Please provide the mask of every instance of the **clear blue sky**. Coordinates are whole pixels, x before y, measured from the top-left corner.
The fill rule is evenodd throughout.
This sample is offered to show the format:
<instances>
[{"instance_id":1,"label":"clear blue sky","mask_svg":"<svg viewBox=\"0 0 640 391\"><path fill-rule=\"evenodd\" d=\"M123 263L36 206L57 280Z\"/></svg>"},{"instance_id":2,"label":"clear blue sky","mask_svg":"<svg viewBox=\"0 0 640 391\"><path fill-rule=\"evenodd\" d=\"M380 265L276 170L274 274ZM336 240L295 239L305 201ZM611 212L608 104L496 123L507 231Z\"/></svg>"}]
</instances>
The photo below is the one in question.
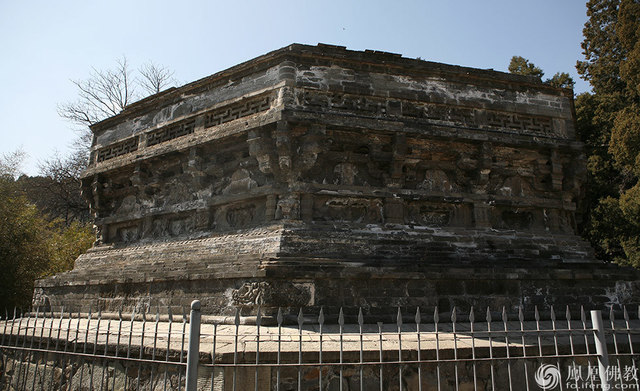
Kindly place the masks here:
<instances>
[{"instance_id":1,"label":"clear blue sky","mask_svg":"<svg viewBox=\"0 0 640 391\"><path fill-rule=\"evenodd\" d=\"M0 154L22 148L28 155L22 171L36 175L38 162L57 152L67 154L75 135L70 124L57 115L56 104L75 100L76 93L70 80L87 79L92 67L104 69L113 67L117 58L125 55L134 68L150 60L174 70L176 79L182 84L198 79L291 43L315 44L319 42L341 45L353 50L376 49L437 62L505 71L513 54L526 57L543 69L548 77L559 71L569 72L577 83L575 90L579 94L590 87L575 74L575 62L581 58L582 29L586 18L585 0L550 0L528 1L509 0L405 1L272 1L121 1L22 1L0 0L0 125Z\"/></svg>"}]
</instances>

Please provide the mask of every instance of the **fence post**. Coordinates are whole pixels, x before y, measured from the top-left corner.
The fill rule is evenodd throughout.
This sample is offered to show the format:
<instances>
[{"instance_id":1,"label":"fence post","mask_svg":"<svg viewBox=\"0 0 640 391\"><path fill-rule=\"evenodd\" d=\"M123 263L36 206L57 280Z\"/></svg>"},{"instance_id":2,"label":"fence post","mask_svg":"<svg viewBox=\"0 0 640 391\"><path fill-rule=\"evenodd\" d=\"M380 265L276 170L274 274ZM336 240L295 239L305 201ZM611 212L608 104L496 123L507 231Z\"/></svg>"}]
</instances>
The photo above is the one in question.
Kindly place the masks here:
<instances>
[{"instance_id":1,"label":"fence post","mask_svg":"<svg viewBox=\"0 0 640 391\"><path fill-rule=\"evenodd\" d=\"M608 375L607 377L607 371L609 364L606 339L604 329L604 324L602 318L602 314L600 310L593 310L590 312L591 316L592 324L594 331L594 339L598 361L598 368L601 385L601 390L610 390Z\"/></svg>"},{"instance_id":2,"label":"fence post","mask_svg":"<svg viewBox=\"0 0 640 391\"><path fill-rule=\"evenodd\" d=\"M201 304L199 300L194 300L191 304L189 337L189 341L187 357L186 380L186 391L197 391L197 380L199 360L200 329L201 321Z\"/></svg>"}]
</instances>

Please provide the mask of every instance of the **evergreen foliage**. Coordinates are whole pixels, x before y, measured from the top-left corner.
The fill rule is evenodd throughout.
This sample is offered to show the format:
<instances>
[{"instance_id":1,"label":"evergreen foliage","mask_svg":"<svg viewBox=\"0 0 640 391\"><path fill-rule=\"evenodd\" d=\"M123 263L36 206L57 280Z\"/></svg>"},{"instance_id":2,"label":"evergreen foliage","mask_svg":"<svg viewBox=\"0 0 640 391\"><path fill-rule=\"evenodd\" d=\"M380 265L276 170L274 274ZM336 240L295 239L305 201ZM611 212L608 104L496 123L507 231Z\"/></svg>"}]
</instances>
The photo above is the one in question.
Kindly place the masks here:
<instances>
[{"instance_id":1,"label":"evergreen foliage","mask_svg":"<svg viewBox=\"0 0 640 391\"><path fill-rule=\"evenodd\" d=\"M577 127L581 140L585 142L588 159L589 182L583 233L590 240L600 258L640 267L640 157L640 3L636 0L590 0L587 4L587 14L589 18L583 30L584 38L582 45L585 60L578 62L576 67L581 77L591 84L593 92L583 94L576 99Z\"/></svg>"},{"instance_id":2,"label":"evergreen foliage","mask_svg":"<svg viewBox=\"0 0 640 391\"><path fill-rule=\"evenodd\" d=\"M583 220L580 226L583 235L595 248L597 257L604 260L640 267L640 165L640 0L591 0L586 3L588 19L583 30L584 40L582 44L584 60L577 62L576 68L581 77L590 83L593 92L578 95L575 100L577 137L585 144L588 174L585 198L581 208ZM519 56L513 56L508 70L513 73L542 77L544 72L528 60ZM573 87L573 80L565 73L558 73L544 82L555 87Z\"/></svg>"}]
</instances>

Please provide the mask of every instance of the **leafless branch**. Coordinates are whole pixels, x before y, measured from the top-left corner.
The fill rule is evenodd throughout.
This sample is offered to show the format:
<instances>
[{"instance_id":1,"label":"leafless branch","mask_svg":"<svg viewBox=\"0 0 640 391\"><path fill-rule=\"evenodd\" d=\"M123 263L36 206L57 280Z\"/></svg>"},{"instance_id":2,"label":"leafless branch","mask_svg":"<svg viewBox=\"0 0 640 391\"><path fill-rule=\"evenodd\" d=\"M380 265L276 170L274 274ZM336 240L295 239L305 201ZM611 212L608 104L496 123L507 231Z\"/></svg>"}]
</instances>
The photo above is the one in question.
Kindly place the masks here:
<instances>
[{"instance_id":1,"label":"leafless branch","mask_svg":"<svg viewBox=\"0 0 640 391\"><path fill-rule=\"evenodd\" d=\"M0 177L6 176L11 177L15 179L20 173L20 168L23 162L27 155L22 149L18 149L12 152L0 154Z\"/></svg>"},{"instance_id":2,"label":"leafless branch","mask_svg":"<svg viewBox=\"0 0 640 391\"><path fill-rule=\"evenodd\" d=\"M93 68L89 78L85 80L72 80L78 91L78 98L75 102L65 103L58 105L58 112L60 116L84 128L89 125L118 114L128 105L143 96L137 92L137 88L141 88L145 94L155 94L175 83L172 71L165 67L156 65L151 62L143 65L139 70L140 77L132 78L127 60L124 56L116 61L116 65L113 69L101 70Z\"/></svg>"},{"instance_id":3,"label":"leafless branch","mask_svg":"<svg viewBox=\"0 0 640 391\"><path fill-rule=\"evenodd\" d=\"M139 79L139 85L145 89L148 94L156 94L175 83L173 76L174 72L165 67L156 65L152 62L148 62L140 67L139 72L141 76Z\"/></svg>"},{"instance_id":4,"label":"leafless branch","mask_svg":"<svg viewBox=\"0 0 640 391\"><path fill-rule=\"evenodd\" d=\"M62 219L67 225L74 221L86 221L89 217L86 203L81 195L80 188L81 184L80 175L87 163L86 154L80 152L71 154L65 158L56 153L55 155L46 160L39 163L40 177L35 177L31 182L27 184L30 196L35 196L35 200L39 207L47 213L50 217Z\"/></svg>"}]
</instances>

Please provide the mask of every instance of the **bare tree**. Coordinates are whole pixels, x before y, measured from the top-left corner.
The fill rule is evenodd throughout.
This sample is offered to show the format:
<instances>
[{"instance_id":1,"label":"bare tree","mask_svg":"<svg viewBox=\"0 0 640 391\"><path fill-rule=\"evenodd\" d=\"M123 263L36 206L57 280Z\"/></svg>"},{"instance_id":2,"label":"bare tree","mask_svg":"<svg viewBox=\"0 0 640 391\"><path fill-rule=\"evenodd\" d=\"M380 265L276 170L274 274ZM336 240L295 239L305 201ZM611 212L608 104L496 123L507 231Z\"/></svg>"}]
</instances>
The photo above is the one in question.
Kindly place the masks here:
<instances>
[{"instance_id":1,"label":"bare tree","mask_svg":"<svg viewBox=\"0 0 640 391\"><path fill-rule=\"evenodd\" d=\"M58 112L60 116L83 128L104 119L118 114L128 105L145 96L136 90L141 87L146 94L155 94L175 83L172 71L165 67L156 65L151 62L144 65L138 70L140 77L136 78L131 76L131 71L125 56L117 60L115 69L99 70L93 67L89 78L85 80L72 80L78 91L79 96L77 101L69 103L63 103L58 106Z\"/></svg>"},{"instance_id":2,"label":"bare tree","mask_svg":"<svg viewBox=\"0 0 640 391\"><path fill-rule=\"evenodd\" d=\"M174 72L163 66L157 65L150 61L139 68L139 72L141 76L139 80L139 85L144 88L147 93L151 95L159 92L176 83L174 77L173 79Z\"/></svg>"},{"instance_id":3,"label":"bare tree","mask_svg":"<svg viewBox=\"0 0 640 391\"><path fill-rule=\"evenodd\" d=\"M87 206L81 195L80 186L80 175L87 165L92 136L88 126L107 118L119 114L128 105L147 95L154 94L174 84L173 73L168 68L148 62L137 70L138 75L133 75L127 60L124 56L116 61L114 69L100 70L93 68L89 78L85 80L72 80L78 91L78 99L74 102L61 104L57 107L59 115L77 125L79 135L74 143L72 152L66 157L56 154L40 164L40 176L23 178L22 184L33 203L50 216L61 219L68 225L75 221L84 222L89 218ZM0 158L0 169L2 163Z\"/></svg>"},{"instance_id":4,"label":"bare tree","mask_svg":"<svg viewBox=\"0 0 640 391\"><path fill-rule=\"evenodd\" d=\"M87 163L86 153L78 149L75 153L69 154L66 158L57 154L39 164L39 177L23 178L23 187L29 199L51 218L61 219L67 226L75 221L84 223L89 220L88 206L81 194L81 183L80 176Z\"/></svg>"},{"instance_id":5,"label":"bare tree","mask_svg":"<svg viewBox=\"0 0 640 391\"><path fill-rule=\"evenodd\" d=\"M93 69L89 79L85 80L72 80L78 89L79 98L75 102L58 105L58 112L60 116L74 123L85 126L90 125L103 119L117 114L135 99L135 91L131 82L130 72L126 58L117 59L117 65L114 69L102 70Z\"/></svg>"},{"instance_id":6,"label":"bare tree","mask_svg":"<svg viewBox=\"0 0 640 391\"><path fill-rule=\"evenodd\" d=\"M20 172L20 168L22 164L26 157L26 153L21 149L18 149L12 152L0 154L0 178L8 178L15 179L19 176Z\"/></svg>"}]
</instances>

